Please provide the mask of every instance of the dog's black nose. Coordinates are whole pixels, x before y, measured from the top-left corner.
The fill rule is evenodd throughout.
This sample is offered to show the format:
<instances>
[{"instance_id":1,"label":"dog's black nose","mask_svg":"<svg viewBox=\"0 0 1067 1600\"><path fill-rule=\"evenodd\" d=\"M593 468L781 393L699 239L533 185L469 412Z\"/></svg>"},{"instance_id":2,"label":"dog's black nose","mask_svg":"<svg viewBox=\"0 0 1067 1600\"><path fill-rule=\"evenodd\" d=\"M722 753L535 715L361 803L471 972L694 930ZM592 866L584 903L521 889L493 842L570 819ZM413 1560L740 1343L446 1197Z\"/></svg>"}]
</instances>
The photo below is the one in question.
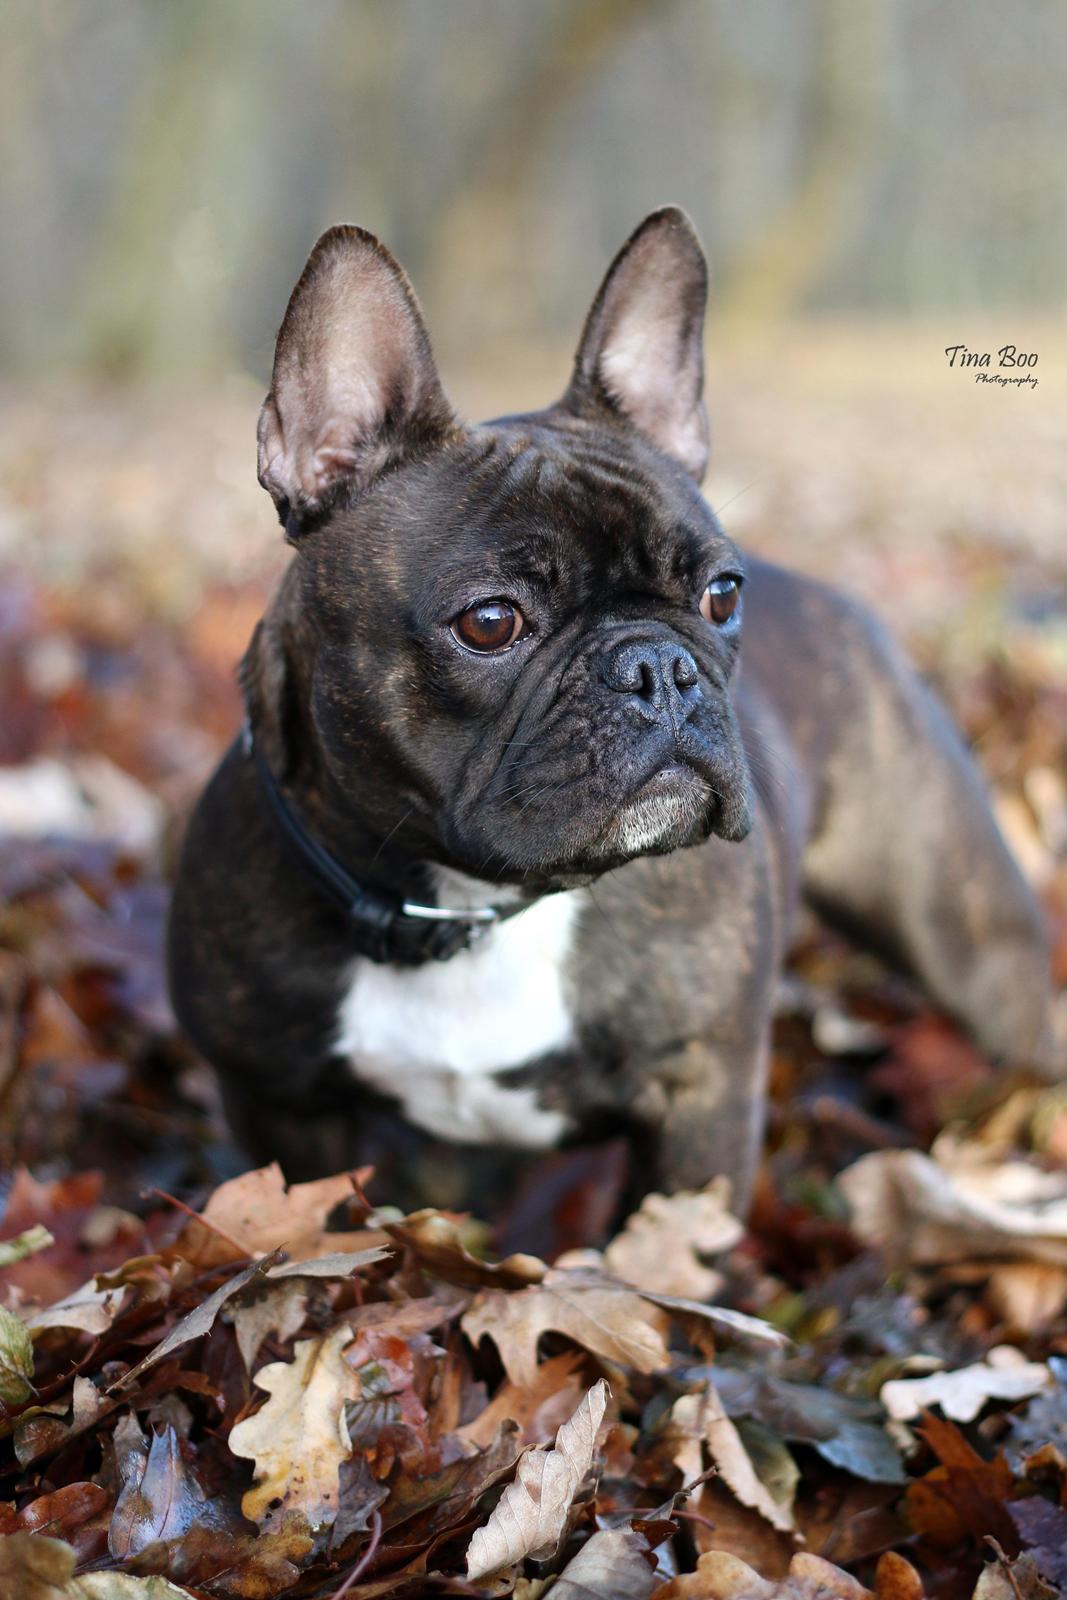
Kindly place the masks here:
<instances>
[{"instance_id":1,"label":"dog's black nose","mask_svg":"<svg viewBox=\"0 0 1067 1600\"><path fill-rule=\"evenodd\" d=\"M690 652L676 643L661 640L629 641L606 654L603 669L605 681L615 691L633 696L656 716L670 708L676 711L683 708L686 716L700 697L698 668Z\"/></svg>"}]
</instances>

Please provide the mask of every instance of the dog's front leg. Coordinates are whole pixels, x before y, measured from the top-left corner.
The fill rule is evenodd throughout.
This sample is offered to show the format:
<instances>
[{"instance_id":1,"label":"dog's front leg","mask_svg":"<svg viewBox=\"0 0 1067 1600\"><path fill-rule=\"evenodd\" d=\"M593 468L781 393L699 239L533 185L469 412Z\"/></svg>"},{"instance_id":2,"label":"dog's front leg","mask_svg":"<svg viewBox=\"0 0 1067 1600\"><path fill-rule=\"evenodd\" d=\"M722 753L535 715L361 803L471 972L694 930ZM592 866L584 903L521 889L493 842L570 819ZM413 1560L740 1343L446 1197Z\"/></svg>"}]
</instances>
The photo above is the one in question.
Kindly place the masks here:
<instances>
[{"instance_id":1,"label":"dog's front leg","mask_svg":"<svg viewBox=\"0 0 1067 1600\"><path fill-rule=\"evenodd\" d=\"M750 1203L763 1132L768 1051L767 1029L760 1027L754 1036L714 1042L694 1040L656 1060L637 1094L633 1110L648 1133L654 1170L654 1187L670 1192L700 1189L716 1176L725 1175L731 1182L731 1209L743 1217Z\"/></svg>"}]
</instances>

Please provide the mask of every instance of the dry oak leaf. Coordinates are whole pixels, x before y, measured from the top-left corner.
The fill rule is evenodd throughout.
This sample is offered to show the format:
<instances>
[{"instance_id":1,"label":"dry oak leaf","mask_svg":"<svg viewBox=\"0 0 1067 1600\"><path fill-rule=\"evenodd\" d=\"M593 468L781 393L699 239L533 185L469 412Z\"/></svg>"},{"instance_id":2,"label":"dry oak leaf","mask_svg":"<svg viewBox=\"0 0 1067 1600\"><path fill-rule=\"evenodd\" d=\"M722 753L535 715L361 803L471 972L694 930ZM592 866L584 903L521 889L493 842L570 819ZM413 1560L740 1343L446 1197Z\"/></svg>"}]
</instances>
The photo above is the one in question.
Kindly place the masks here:
<instances>
[{"instance_id":1,"label":"dry oak leaf","mask_svg":"<svg viewBox=\"0 0 1067 1600\"><path fill-rule=\"evenodd\" d=\"M341 1323L328 1334L296 1343L293 1362L271 1363L256 1375L254 1382L270 1396L258 1412L236 1425L228 1436L232 1454L256 1461L255 1483L242 1500L243 1515L265 1527L275 1528L288 1509L303 1512L313 1530L331 1525L337 1513L340 1464L352 1453L344 1412L346 1402L361 1397L360 1380L342 1354L353 1338L352 1329Z\"/></svg>"},{"instance_id":2,"label":"dry oak leaf","mask_svg":"<svg viewBox=\"0 0 1067 1600\"><path fill-rule=\"evenodd\" d=\"M877 1565L874 1592L835 1565L807 1551L794 1555L785 1579L766 1580L740 1558L721 1551L709 1551L700 1557L695 1573L675 1578L656 1590L651 1600L923 1600L922 1585L917 1573L904 1558L894 1555L882 1557Z\"/></svg>"},{"instance_id":3,"label":"dry oak leaf","mask_svg":"<svg viewBox=\"0 0 1067 1600\"><path fill-rule=\"evenodd\" d=\"M585 1282L567 1271L552 1270L542 1283L511 1294L498 1289L481 1291L462 1320L461 1327L475 1345L486 1335L496 1344L509 1381L527 1389L537 1386L537 1354L540 1337L550 1331L562 1334L594 1355L647 1374L666 1369L670 1360L666 1339L669 1326L668 1314L628 1287L605 1281Z\"/></svg>"},{"instance_id":4,"label":"dry oak leaf","mask_svg":"<svg viewBox=\"0 0 1067 1600\"><path fill-rule=\"evenodd\" d=\"M356 1194L352 1174L347 1173L287 1188L281 1167L276 1162L226 1182L213 1192L198 1220L189 1222L175 1243L175 1252L202 1267L236 1259L239 1252L227 1243L227 1237L248 1256L260 1256L283 1247L294 1260L305 1260L341 1251L352 1251L390 1243L382 1230L359 1230L351 1232L325 1232L325 1225L333 1209Z\"/></svg>"},{"instance_id":5,"label":"dry oak leaf","mask_svg":"<svg viewBox=\"0 0 1067 1600\"><path fill-rule=\"evenodd\" d=\"M485 1526L476 1530L467 1549L467 1580L480 1580L529 1556L542 1559L554 1553L565 1530L576 1493L593 1467L598 1431L603 1420L608 1394L606 1383L601 1380L587 1392L569 1420L560 1427L552 1450L530 1450L520 1459L514 1481L508 1485Z\"/></svg>"},{"instance_id":6,"label":"dry oak leaf","mask_svg":"<svg viewBox=\"0 0 1067 1600\"><path fill-rule=\"evenodd\" d=\"M503 1384L486 1407L470 1422L454 1431L462 1441L479 1449L488 1448L502 1422L513 1421L518 1425L523 1445L545 1444L573 1412L585 1389L578 1376L583 1360L578 1352L568 1351L547 1360L538 1367L535 1384L527 1388L508 1381Z\"/></svg>"},{"instance_id":7,"label":"dry oak leaf","mask_svg":"<svg viewBox=\"0 0 1067 1600\"><path fill-rule=\"evenodd\" d=\"M1012 1553L1018 1546L1018 1536L1006 1506L1015 1483L1012 1471L1002 1453L988 1461L977 1453L954 1423L927 1413L917 1431L939 1460L939 1466L909 1484L905 1499L906 1514L911 1527L940 1549L950 1550L969 1538L978 1545L988 1534L995 1537Z\"/></svg>"},{"instance_id":8,"label":"dry oak leaf","mask_svg":"<svg viewBox=\"0 0 1067 1600\"><path fill-rule=\"evenodd\" d=\"M604 1251L604 1266L610 1273L644 1291L705 1301L722 1286L722 1276L699 1260L698 1254L718 1255L734 1247L744 1235L744 1227L728 1210L730 1191L729 1179L716 1178L702 1190L671 1195L649 1194Z\"/></svg>"},{"instance_id":9,"label":"dry oak leaf","mask_svg":"<svg viewBox=\"0 0 1067 1600\"><path fill-rule=\"evenodd\" d=\"M941 1371L922 1377L890 1380L882 1386L879 1397L889 1416L896 1420L909 1421L928 1408L937 1404L947 1418L966 1423L977 1417L988 1400L1018 1401L1034 1396L1052 1382L1052 1375L1046 1363L1027 1362L1020 1352L1009 1347L998 1346L988 1352L987 1359L953 1371Z\"/></svg>"}]
</instances>

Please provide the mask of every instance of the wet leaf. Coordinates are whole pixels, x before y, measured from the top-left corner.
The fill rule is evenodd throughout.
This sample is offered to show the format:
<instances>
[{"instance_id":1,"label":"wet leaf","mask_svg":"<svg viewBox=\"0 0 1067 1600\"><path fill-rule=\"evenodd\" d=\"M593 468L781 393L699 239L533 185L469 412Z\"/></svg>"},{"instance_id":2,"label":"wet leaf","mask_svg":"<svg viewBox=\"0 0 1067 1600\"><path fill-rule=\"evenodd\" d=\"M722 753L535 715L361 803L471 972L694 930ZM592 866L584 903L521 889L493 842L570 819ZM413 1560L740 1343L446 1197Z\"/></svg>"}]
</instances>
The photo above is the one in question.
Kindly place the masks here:
<instances>
[{"instance_id":1,"label":"wet leaf","mask_svg":"<svg viewBox=\"0 0 1067 1600\"><path fill-rule=\"evenodd\" d=\"M112 1518L109 1540L110 1553L121 1560L138 1554L150 1545L180 1540L195 1524L224 1526L226 1519L219 1504L210 1501L184 1461L175 1429L169 1425L146 1441L133 1414L128 1414L119 1420L113 1438L120 1485Z\"/></svg>"}]
</instances>

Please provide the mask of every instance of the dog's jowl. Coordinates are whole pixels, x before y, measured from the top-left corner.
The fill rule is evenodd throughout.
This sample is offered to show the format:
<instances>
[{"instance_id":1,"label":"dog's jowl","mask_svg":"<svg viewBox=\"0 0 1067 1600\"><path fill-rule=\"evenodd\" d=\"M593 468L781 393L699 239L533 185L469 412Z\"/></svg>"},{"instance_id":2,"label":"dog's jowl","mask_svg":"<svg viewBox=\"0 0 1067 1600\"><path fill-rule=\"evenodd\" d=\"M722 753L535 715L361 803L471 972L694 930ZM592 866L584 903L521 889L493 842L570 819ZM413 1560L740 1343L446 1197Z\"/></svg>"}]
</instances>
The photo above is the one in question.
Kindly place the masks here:
<instances>
[{"instance_id":1,"label":"dog's jowl","mask_svg":"<svg viewBox=\"0 0 1067 1600\"><path fill-rule=\"evenodd\" d=\"M403 272L376 239L353 227L332 228L317 245L288 305L259 429L260 474L296 553L243 661L247 722L201 799L184 846L170 928L171 987L182 1024L218 1070L234 1129L254 1159L279 1158L291 1178L338 1168L382 1116L460 1144L536 1148L626 1128L651 1154L639 1167L646 1186L691 1187L727 1172L743 1206L759 1145L772 992L801 902L914 976L993 1058L1049 1066L1047 964L1038 912L996 829L982 785L954 730L877 621L849 599L803 576L742 556L699 494L709 440L702 396L705 260L685 216L672 208L650 215L617 256L591 309L564 398L545 411L469 426L446 401L417 304Z\"/></svg>"}]
</instances>

